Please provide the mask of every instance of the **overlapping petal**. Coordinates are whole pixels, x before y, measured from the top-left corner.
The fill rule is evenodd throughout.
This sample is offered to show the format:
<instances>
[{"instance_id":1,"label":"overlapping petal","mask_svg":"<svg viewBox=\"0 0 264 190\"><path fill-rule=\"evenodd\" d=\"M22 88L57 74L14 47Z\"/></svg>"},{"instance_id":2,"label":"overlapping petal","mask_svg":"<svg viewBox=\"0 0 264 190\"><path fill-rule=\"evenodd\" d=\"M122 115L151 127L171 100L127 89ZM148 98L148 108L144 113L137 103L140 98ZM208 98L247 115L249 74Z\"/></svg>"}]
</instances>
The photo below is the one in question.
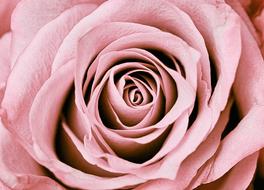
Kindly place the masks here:
<instances>
[{"instance_id":1,"label":"overlapping petal","mask_svg":"<svg viewBox=\"0 0 264 190\"><path fill-rule=\"evenodd\" d=\"M19 143L15 141L11 134L6 130L0 120L0 135L1 139L0 144L0 163L1 171L0 175L1 183L0 187L3 189L12 189L16 190L23 189L31 190L36 189L36 190L46 188L44 189L50 190L55 188L60 190L64 190L64 187L52 179L47 176L48 172L33 159Z\"/></svg>"},{"instance_id":2,"label":"overlapping petal","mask_svg":"<svg viewBox=\"0 0 264 190\"><path fill-rule=\"evenodd\" d=\"M24 0L19 3L12 16L11 33L1 37L0 48L11 49L10 57L0 49L0 64L4 69L0 74L0 85L1 117L4 125L25 149L28 153L17 151L27 158L29 152L31 159L27 159L34 168L26 168L31 175L20 175L25 170L17 171L21 165L13 170L7 159L1 158L5 162L1 166L8 175L0 175L4 188L48 188L52 186L64 188L49 178L38 175L50 175L34 169L44 166L52 172L63 184L72 188L107 189L133 188L140 189L151 189L159 187L170 189L193 189L204 183L200 188L209 188L229 189L233 184L237 188L246 188L251 182L259 155L259 150L263 148L263 89L263 57L259 48L261 44L262 14L254 16L254 26L246 14L248 3L229 0L230 7L224 1L198 0L165 0L159 1L143 0L136 3L131 0L118 0L100 1L78 0L34 1ZM238 108L240 121L229 134L225 132L235 104ZM246 170L250 171L238 179L237 174ZM246 148L240 149L241 144Z\"/></svg>"}]
</instances>

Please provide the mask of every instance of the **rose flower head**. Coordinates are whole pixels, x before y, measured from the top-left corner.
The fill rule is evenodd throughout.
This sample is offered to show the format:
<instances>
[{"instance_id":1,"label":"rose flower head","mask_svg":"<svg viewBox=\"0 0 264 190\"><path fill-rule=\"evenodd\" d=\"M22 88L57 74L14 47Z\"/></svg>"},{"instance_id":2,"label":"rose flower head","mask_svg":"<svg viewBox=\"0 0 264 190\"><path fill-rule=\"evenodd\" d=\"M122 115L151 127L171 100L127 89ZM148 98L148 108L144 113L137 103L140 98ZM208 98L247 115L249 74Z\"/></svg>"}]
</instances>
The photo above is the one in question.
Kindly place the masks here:
<instances>
[{"instance_id":1,"label":"rose flower head","mask_svg":"<svg viewBox=\"0 0 264 190\"><path fill-rule=\"evenodd\" d=\"M56 189L111 190L125 189L146 190L233 190L260 189L264 187L264 47L264 5L263 0L94 0L3 0L0 3L0 189L9 190L52 190Z\"/></svg>"}]
</instances>

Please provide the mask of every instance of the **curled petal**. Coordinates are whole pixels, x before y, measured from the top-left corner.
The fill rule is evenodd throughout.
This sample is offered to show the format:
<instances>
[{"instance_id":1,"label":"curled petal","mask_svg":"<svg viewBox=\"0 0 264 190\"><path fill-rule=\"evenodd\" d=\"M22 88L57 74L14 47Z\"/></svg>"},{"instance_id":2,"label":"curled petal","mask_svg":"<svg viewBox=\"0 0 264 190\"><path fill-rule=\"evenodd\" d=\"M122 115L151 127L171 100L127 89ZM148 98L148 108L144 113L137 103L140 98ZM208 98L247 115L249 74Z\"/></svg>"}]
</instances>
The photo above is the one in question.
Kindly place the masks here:
<instances>
[{"instance_id":1,"label":"curled petal","mask_svg":"<svg viewBox=\"0 0 264 190\"><path fill-rule=\"evenodd\" d=\"M45 25L52 21L62 13L68 9L70 9L76 5L83 3L90 2L89 0L85 1L86 0L72 0L74 1L66 0L47 1L45 0L41 1L37 0L36 1L26 0L22 0L17 6L12 16L11 26L12 30L12 52L11 57L12 67L15 63L17 58L30 43L33 39L39 30ZM90 4L94 8L97 6L94 4ZM33 17L35 19L29 19Z\"/></svg>"},{"instance_id":2,"label":"curled petal","mask_svg":"<svg viewBox=\"0 0 264 190\"><path fill-rule=\"evenodd\" d=\"M13 10L16 6L16 4L21 0L11 0L9 1L2 1L0 5L0 21L1 25L0 32L0 37L5 33L9 31L10 31L10 27L11 15L13 11Z\"/></svg>"},{"instance_id":3,"label":"curled petal","mask_svg":"<svg viewBox=\"0 0 264 190\"><path fill-rule=\"evenodd\" d=\"M56 126L59 120L61 110L68 93L73 82L73 74L72 70L73 66L73 61L70 61L59 70L55 73L46 81L37 94L32 104L29 117L29 121L32 133L33 143L38 145L41 149L49 155L49 158L54 158L56 157L53 145L54 145L55 141ZM49 98L49 102L45 101ZM60 84L57 88L58 82ZM40 112L41 108L44 110ZM39 159L42 160L41 156ZM63 82L61 81L63 78Z\"/></svg>"},{"instance_id":4,"label":"curled petal","mask_svg":"<svg viewBox=\"0 0 264 190\"><path fill-rule=\"evenodd\" d=\"M46 176L48 175L44 168L37 163L25 150L16 140L4 127L0 120L0 171L1 169L0 176L0 188L1 186L1 181L4 190L10 189L17 190L23 189L30 190L40 190L44 188L48 190L52 190L55 186L59 190L65 190L62 186L52 179Z\"/></svg>"},{"instance_id":5,"label":"curled petal","mask_svg":"<svg viewBox=\"0 0 264 190\"><path fill-rule=\"evenodd\" d=\"M263 117L262 117L264 109L263 106L259 106L255 105L249 112L241 121L235 129L223 139L218 150L214 156L212 166L210 170L209 174L205 180L206 183L211 182L217 179L223 175L236 164L241 160L259 150L264 146L263 137L261 131L263 131ZM243 145L243 149L239 148Z\"/></svg>"},{"instance_id":6,"label":"curled petal","mask_svg":"<svg viewBox=\"0 0 264 190\"><path fill-rule=\"evenodd\" d=\"M256 105L264 105L264 98L263 94L264 90L264 81L263 77L264 73L264 69L263 64L264 66L263 58L256 42L248 30L245 24L242 22L242 32L241 30L242 38L242 51L239 65L237 71L236 78L234 84L234 93L239 105L239 110L243 116L248 113L252 106ZM242 97L247 97L246 99Z\"/></svg>"},{"instance_id":7,"label":"curled petal","mask_svg":"<svg viewBox=\"0 0 264 190\"><path fill-rule=\"evenodd\" d=\"M9 60L10 51L11 33L6 33L5 35L0 38L0 69L1 67L0 74L0 103L3 97L6 83L8 77L11 70L10 69L10 58Z\"/></svg>"},{"instance_id":8,"label":"curled petal","mask_svg":"<svg viewBox=\"0 0 264 190\"><path fill-rule=\"evenodd\" d=\"M90 13L95 7L88 4L89 5L75 6L64 12L54 20L50 22L42 28L40 30L36 35L34 39L21 55L13 68L8 80L4 97L1 106L7 112L6 118L3 118L3 122L5 122L8 129L18 136L22 144L28 147L32 142L31 134L28 123L28 116L32 102L36 94L44 82L49 78L51 71L51 65L57 49L65 37L74 25L84 16ZM22 17L26 19L30 17Z\"/></svg>"},{"instance_id":9,"label":"curled petal","mask_svg":"<svg viewBox=\"0 0 264 190\"><path fill-rule=\"evenodd\" d=\"M233 189L247 189L249 186L255 173L257 160L258 156L258 152L257 152L250 155L240 161L228 172L222 177L217 180L207 184L198 187L197 190L201 190L214 189L218 190ZM194 187L190 188L188 189L194 189L192 188Z\"/></svg>"}]
</instances>

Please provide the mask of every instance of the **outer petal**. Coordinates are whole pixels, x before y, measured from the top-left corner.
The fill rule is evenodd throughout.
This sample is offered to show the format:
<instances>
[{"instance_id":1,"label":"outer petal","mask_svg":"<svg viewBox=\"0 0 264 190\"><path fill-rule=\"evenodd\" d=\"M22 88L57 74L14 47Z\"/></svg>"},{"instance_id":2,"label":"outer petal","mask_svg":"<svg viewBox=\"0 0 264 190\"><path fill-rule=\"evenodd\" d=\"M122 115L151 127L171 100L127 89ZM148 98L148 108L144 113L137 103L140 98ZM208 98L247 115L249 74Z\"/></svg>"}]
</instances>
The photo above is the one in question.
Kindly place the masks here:
<instances>
[{"instance_id":1,"label":"outer petal","mask_svg":"<svg viewBox=\"0 0 264 190\"><path fill-rule=\"evenodd\" d=\"M243 7L247 7L250 5L245 5L251 2L246 3L246 1L250 1L251 0L247 0L244 2L240 2L236 0L226 0L226 1L239 15L243 21L244 21L248 28L251 33L255 39L258 43L259 45L261 44L261 40L259 35L258 34L256 29L252 22L250 17L249 16L246 11Z\"/></svg>"},{"instance_id":2,"label":"outer petal","mask_svg":"<svg viewBox=\"0 0 264 190\"><path fill-rule=\"evenodd\" d=\"M264 146L264 132L263 134L264 126L263 124L264 122L263 114L264 110L264 106L254 106L247 115L230 134L225 137L221 143L217 153L216 152L215 156L210 160L213 161L212 166L208 175L205 180L205 183L211 182L217 179L222 176L236 164L241 160L259 150Z\"/></svg>"},{"instance_id":3,"label":"outer petal","mask_svg":"<svg viewBox=\"0 0 264 190\"><path fill-rule=\"evenodd\" d=\"M260 44L261 50L263 57L264 55L264 9L263 9L260 15L259 15L255 18L253 22L254 22L255 25L258 32L259 32L261 42L260 40Z\"/></svg>"},{"instance_id":4,"label":"outer petal","mask_svg":"<svg viewBox=\"0 0 264 190\"><path fill-rule=\"evenodd\" d=\"M197 28L203 37L212 62L211 67L211 73L214 66L215 68L218 79L212 95L210 101L210 105L214 110L218 110L222 111L226 105L231 87L234 80L235 73L239 62L239 58L241 51L240 27L239 18L237 14L223 1L214 1L200 0L196 1L186 0L169 0L177 6L189 14Z\"/></svg>"},{"instance_id":5,"label":"outer petal","mask_svg":"<svg viewBox=\"0 0 264 190\"><path fill-rule=\"evenodd\" d=\"M258 151L240 161L239 163L234 166L231 170L222 177L216 181L210 183L199 187L195 190L206 190L210 189L219 190L225 190L229 189L236 190L246 190L249 185L253 177L255 172L258 155Z\"/></svg>"},{"instance_id":6,"label":"outer petal","mask_svg":"<svg viewBox=\"0 0 264 190\"><path fill-rule=\"evenodd\" d=\"M3 121L7 124L6 127L21 138L20 141L28 146L32 142L30 129L28 123L28 114L34 97L44 82L50 77L51 65L57 49L65 37L75 24L83 17L91 12L95 7L94 5L86 4L78 5L62 13L61 15L41 29L30 44L19 58L9 77L4 97L1 105L7 114Z\"/></svg>"},{"instance_id":7,"label":"outer petal","mask_svg":"<svg viewBox=\"0 0 264 190\"><path fill-rule=\"evenodd\" d=\"M0 38L6 31L7 33L10 29L10 25L11 15L16 5L20 0L10 0L6 1L4 0L0 2L0 21L1 25L0 30Z\"/></svg>"},{"instance_id":8,"label":"outer petal","mask_svg":"<svg viewBox=\"0 0 264 190\"><path fill-rule=\"evenodd\" d=\"M8 74L9 74L10 70L9 57L10 43L11 39L11 35L10 33L6 33L5 35L0 38L0 71L0 83L5 82L6 82Z\"/></svg>"},{"instance_id":9,"label":"outer petal","mask_svg":"<svg viewBox=\"0 0 264 190\"><path fill-rule=\"evenodd\" d=\"M55 188L59 190L63 190L64 188L56 182L49 178L44 176L47 174L42 166L35 162L25 150L16 141L3 126L0 120L0 181L0 188L5 190L9 189L18 190L22 189L29 190L39 190L43 189L51 190Z\"/></svg>"},{"instance_id":10,"label":"outer petal","mask_svg":"<svg viewBox=\"0 0 264 190\"><path fill-rule=\"evenodd\" d=\"M13 35L12 44L12 58L11 56L12 65L14 64L17 58L21 53L29 44L39 30L41 28L48 23L57 17L66 10L71 8L76 5L83 3L98 2L98 4L105 0L45 0L22 0L18 5L14 11L12 18L11 26Z\"/></svg>"},{"instance_id":11,"label":"outer petal","mask_svg":"<svg viewBox=\"0 0 264 190\"><path fill-rule=\"evenodd\" d=\"M10 47L11 35L12 34L8 33L6 34L0 38L0 102L1 102L3 95L5 87L5 84L8 76L10 72L10 59L9 61Z\"/></svg>"},{"instance_id":12,"label":"outer petal","mask_svg":"<svg viewBox=\"0 0 264 190\"><path fill-rule=\"evenodd\" d=\"M256 42L252 36L244 23L242 23L241 35L242 41L242 51L239 65L237 71L236 78L234 84L234 93L243 116L244 115L247 114L251 107L256 104L259 105L264 105L264 63L263 58Z\"/></svg>"}]
</instances>

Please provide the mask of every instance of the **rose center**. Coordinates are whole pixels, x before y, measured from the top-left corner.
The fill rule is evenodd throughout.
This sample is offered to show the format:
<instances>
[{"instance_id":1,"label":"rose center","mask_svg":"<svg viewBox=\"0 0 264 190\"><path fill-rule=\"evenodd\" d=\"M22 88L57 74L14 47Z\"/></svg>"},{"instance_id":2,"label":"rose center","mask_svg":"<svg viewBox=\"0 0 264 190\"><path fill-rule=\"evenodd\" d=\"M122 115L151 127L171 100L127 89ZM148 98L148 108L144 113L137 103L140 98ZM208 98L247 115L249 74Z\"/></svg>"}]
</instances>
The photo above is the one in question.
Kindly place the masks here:
<instances>
[{"instance_id":1,"label":"rose center","mask_svg":"<svg viewBox=\"0 0 264 190\"><path fill-rule=\"evenodd\" d=\"M125 85L121 94L121 95L128 106L134 106L132 107L142 106L152 102L155 94L152 92L151 91L150 87L145 82L138 78L132 75L127 75L123 76L122 79L120 79L125 81Z\"/></svg>"}]
</instances>

